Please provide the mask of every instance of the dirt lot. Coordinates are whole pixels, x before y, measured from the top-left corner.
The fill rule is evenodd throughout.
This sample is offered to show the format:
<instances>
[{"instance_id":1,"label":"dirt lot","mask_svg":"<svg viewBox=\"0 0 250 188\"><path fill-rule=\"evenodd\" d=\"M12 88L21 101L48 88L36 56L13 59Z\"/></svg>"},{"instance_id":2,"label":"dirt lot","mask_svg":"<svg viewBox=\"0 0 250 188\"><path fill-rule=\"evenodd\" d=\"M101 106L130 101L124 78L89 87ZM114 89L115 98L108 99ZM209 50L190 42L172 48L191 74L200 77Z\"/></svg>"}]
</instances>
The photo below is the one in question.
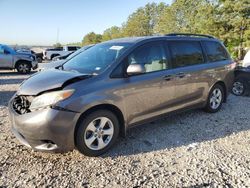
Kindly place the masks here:
<instances>
[{"instance_id":1,"label":"dirt lot","mask_svg":"<svg viewBox=\"0 0 250 188\"><path fill-rule=\"evenodd\" d=\"M19 144L10 131L10 123L8 119L7 108L7 103L10 98L18 88L19 84L28 76L19 75L13 72L1 71L0 74L0 187L104 187L250 187L250 98L230 96L227 104L225 104L220 112L215 114L209 114L200 110L196 110L169 117L162 120L132 129L126 138L120 138L115 147L102 157L94 158L85 157L76 151L64 154L52 154L35 152Z\"/></svg>"}]
</instances>

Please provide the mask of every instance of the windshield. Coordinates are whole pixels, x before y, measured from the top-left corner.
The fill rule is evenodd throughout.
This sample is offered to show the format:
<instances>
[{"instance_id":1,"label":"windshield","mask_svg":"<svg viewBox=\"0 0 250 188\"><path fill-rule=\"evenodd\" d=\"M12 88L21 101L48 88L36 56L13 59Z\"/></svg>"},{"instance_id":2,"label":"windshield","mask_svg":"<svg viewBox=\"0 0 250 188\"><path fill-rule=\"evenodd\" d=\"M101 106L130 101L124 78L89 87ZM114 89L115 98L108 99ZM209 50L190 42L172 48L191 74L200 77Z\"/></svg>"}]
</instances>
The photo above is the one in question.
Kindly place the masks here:
<instances>
[{"instance_id":1,"label":"windshield","mask_svg":"<svg viewBox=\"0 0 250 188\"><path fill-rule=\"evenodd\" d=\"M76 51L71 53L66 59L67 60L71 59L72 58L82 52L86 50L92 46L90 45L88 46L86 46L81 48Z\"/></svg>"},{"instance_id":2,"label":"windshield","mask_svg":"<svg viewBox=\"0 0 250 188\"><path fill-rule=\"evenodd\" d=\"M82 52L66 62L63 66L63 70L75 71L88 74L98 74L104 70L109 66L118 58L119 58L124 51L129 47L129 43L101 43L103 44L98 44Z\"/></svg>"}]
</instances>

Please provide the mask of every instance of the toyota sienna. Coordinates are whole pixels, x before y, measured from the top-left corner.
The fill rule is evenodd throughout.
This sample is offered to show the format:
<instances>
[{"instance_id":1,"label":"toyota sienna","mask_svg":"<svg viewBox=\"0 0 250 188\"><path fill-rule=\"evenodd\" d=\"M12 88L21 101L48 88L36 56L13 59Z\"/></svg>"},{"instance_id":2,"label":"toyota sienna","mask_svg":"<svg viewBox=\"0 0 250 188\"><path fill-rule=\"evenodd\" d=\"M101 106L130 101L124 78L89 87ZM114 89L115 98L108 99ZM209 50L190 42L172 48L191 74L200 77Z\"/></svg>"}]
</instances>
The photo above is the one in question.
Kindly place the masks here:
<instances>
[{"instance_id":1,"label":"toyota sienna","mask_svg":"<svg viewBox=\"0 0 250 188\"><path fill-rule=\"evenodd\" d=\"M89 156L97 156L107 151L115 142L120 134L124 136L128 128L147 122L152 121L171 112L179 111L196 108L201 108L210 113L214 113L220 110L222 105L226 100L234 78L233 70L235 65L223 44L217 39L209 35L186 34L169 34L165 36L156 36L116 39L98 44L74 57L56 69L46 71L35 74L21 84L19 89L9 102L9 110L13 133L21 143L36 150L42 151L65 152L76 148L82 153Z\"/></svg>"}]
</instances>

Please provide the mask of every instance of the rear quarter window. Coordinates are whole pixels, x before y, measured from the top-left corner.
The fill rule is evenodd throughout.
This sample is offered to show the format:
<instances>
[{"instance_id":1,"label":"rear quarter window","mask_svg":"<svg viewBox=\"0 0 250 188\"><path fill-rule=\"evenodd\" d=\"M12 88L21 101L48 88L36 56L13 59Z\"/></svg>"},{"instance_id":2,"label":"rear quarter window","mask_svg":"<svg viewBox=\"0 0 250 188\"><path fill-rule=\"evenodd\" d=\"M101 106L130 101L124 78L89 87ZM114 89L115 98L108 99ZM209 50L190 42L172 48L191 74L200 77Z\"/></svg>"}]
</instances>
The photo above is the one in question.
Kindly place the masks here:
<instances>
[{"instance_id":1,"label":"rear quarter window","mask_svg":"<svg viewBox=\"0 0 250 188\"><path fill-rule=\"evenodd\" d=\"M226 50L219 42L209 41L203 41L204 47L205 45L207 57L209 62L213 62L226 60L229 59L229 56Z\"/></svg>"},{"instance_id":2,"label":"rear quarter window","mask_svg":"<svg viewBox=\"0 0 250 188\"><path fill-rule=\"evenodd\" d=\"M201 45L199 41L172 41L168 43L170 44L169 45L172 56L173 66L174 68L183 67L187 66L200 64L204 63L204 60Z\"/></svg>"}]
</instances>

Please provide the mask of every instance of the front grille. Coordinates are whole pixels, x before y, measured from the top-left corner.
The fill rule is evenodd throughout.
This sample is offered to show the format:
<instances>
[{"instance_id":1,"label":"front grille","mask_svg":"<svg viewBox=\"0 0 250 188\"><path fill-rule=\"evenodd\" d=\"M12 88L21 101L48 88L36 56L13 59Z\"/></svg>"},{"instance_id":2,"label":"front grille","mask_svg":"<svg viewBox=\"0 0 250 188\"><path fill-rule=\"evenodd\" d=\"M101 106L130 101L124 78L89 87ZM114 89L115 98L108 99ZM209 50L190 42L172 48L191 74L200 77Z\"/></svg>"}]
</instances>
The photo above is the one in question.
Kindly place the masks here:
<instances>
[{"instance_id":1,"label":"front grille","mask_svg":"<svg viewBox=\"0 0 250 188\"><path fill-rule=\"evenodd\" d=\"M30 111L29 107L30 107L31 102L33 98L32 96L18 96L14 98L13 103L13 108L18 114L22 114L29 113Z\"/></svg>"}]
</instances>

